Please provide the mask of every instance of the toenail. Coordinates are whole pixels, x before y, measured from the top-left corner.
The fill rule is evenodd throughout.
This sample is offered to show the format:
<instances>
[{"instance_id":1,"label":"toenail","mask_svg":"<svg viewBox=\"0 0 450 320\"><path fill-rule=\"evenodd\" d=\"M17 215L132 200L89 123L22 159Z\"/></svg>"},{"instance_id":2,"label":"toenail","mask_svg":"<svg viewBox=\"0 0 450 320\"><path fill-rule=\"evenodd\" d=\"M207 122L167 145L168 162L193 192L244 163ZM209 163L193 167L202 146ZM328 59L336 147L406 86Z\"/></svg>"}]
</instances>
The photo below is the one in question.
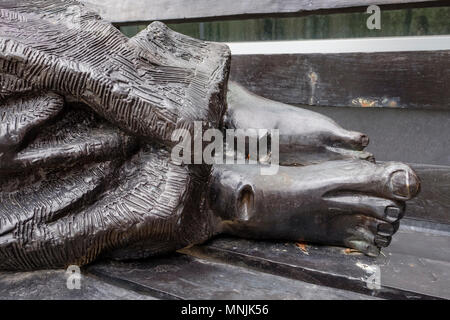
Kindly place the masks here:
<instances>
[{"instance_id":1,"label":"toenail","mask_svg":"<svg viewBox=\"0 0 450 320\"><path fill-rule=\"evenodd\" d=\"M366 135L362 135L361 138L361 144L364 148L365 147L369 144L369 137Z\"/></svg>"},{"instance_id":2,"label":"toenail","mask_svg":"<svg viewBox=\"0 0 450 320\"><path fill-rule=\"evenodd\" d=\"M394 221L398 220L400 216L401 212L401 210L397 207L391 206L387 206L385 210L386 217L390 219L388 220Z\"/></svg>"},{"instance_id":3,"label":"toenail","mask_svg":"<svg viewBox=\"0 0 450 320\"><path fill-rule=\"evenodd\" d=\"M396 195L405 198L409 198L417 194L420 184L418 179L415 174L411 174L404 170L400 170L402 171L397 171L392 174L390 181L391 187L391 191Z\"/></svg>"},{"instance_id":4,"label":"toenail","mask_svg":"<svg viewBox=\"0 0 450 320\"><path fill-rule=\"evenodd\" d=\"M392 224L394 232L395 234L398 230L400 225L400 222L398 221Z\"/></svg>"},{"instance_id":5,"label":"toenail","mask_svg":"<svg viewBox=\"0 0 450 320\"><path fill-rule=\"evenodd\" d=\"M394 228L391 224L385 223L380 223L378 226L378 234L380 235L389 236L393 234L394 232Z\"/></svg>"},{"instance_id":6,"label":"toenail","mask_svg":"<svg viewBox=\"0 0 450 320\"><path fill-rule=\"evenodd\" d=\"M374 242L377 246L381 247L385 247L389 245L391 239L389 238L378 236L376 236L374 240Z\"/></svg>"},{"instance_id":7,"label":"toenail","mask_svg":"<svg viewBox=\"0 0 450 320\"><path fill-rule=\"evenodd\" d=\"M367 249L367 253L366 254L372 257L377 257L379 255L380 251L377 247L373 246L369 246Z\"/></svg>"},{"instance_id":8,"label":"toenail","mask_svg":"<svg viewBox=\"0 0 450 320\"><path fill-rule=\"evenodd\" d=\"M372 154L368 156L365 160L369 161L370 162L375 163L375 158Z\"/></svg>"}]
</instances>

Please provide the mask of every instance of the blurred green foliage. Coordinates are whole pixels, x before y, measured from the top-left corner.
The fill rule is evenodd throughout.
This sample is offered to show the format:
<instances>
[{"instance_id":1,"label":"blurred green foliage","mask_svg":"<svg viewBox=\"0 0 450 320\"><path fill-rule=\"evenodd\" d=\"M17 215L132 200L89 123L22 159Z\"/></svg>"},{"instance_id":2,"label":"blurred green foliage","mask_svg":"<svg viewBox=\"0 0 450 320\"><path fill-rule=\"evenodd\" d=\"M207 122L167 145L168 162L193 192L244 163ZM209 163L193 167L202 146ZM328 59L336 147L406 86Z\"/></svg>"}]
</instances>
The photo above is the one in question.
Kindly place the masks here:
<instances>
[{"instance_id":1,"label":"blurred green foliage","mask_svg":"<svg viewBox=\"0 0 450 320\"><path fill-rule=\"evenodd\" d=\"M269 18L250 19L204 22L168 24L170 28L178 32L197 38L212 41L223 41L227 42L242 41L287 40L312 39L325 39L396 36L437 35L450 34L450 7L435 7L431 8L422 8L395 10L381 10L381 30L369 30L366 26L366 21L370 14L363 12L326 14L312 15L299 17ZM122 25L119 29L126 35L130 37L145 28L148 24Z\"/></svg>"}]
</instances>

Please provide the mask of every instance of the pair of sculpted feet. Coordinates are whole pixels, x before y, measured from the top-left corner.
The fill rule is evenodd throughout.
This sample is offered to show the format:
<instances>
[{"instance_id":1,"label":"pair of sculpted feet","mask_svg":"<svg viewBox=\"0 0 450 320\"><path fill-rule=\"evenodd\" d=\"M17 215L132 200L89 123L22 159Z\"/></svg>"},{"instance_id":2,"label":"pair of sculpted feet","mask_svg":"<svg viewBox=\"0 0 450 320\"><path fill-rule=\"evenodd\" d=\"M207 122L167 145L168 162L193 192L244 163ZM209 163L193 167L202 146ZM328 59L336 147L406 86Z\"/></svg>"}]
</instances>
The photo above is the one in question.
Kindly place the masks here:
<instances>
[{"instance_id":1,"label":"pair of sculpted feet","mask_svg":"<svg viewBox=\"0 0 450 320\"><path fill-rule=\"evenodd\" d=\"M389 246L392 236L397 230L405 209L405 203L419 192L420 182L413 170L405 164L394 162L375 164L371 154L361 151L368 145L368 137L363 134L343 129L332 120L317 113L271 101L254 95L235 83L230 83L228 95L228 107L227 126L237 128L278 128L280 133L280 167L277 175L260 175L258 166L244 165L223 165L214 167L212 188L208 197L213 209L221 218L217 231L244 237L315 242L350 247L371 256L378 256L381 247Z\"/></svg>"},{"instance_id":2,"label":"pair of sculpted feet","mask_svg":"<svg viewBox=\"0 0 450 320\"><path fill-rule=\"evenodd\" d=\"M399 163L375 164L373 156L363 150L369 142L367 135L344 129L330 119L317 113L258 97L237 84L228 81L231 54L227 45L201 41L177 33L156 21L130 39L77 0L1 1L0 30L0 110L2 114L0 133L0 269L26 270L88 264L104 254L120 259L144 257L172 251L204 241L222 232L248 238L300 240L351 247L369 255L377 255L382 247L387 246L398 227L405 209L405 203L419 192L419 180L409 166ZM279 169L276 175L261 175L260 165L212 165L201 164L184 166L170 158L174 147L173 133L178 129L192 129L194 121L201 121L210 129L279 129Z\"/></svg>"}]
</instances>

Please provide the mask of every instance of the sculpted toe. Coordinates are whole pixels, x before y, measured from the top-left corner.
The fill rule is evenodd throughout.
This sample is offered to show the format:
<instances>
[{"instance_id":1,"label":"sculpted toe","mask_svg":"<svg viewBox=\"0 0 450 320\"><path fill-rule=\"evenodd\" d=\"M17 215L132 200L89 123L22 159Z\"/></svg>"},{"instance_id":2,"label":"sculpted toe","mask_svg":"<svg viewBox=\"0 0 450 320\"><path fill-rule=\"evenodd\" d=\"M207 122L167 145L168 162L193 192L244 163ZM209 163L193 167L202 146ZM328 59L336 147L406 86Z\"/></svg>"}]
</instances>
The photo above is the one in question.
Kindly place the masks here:
<instances>
[{"instance_id":1,"label":"sculpted toe","mask_svg":"<svg viewBox=\"0 0 450 320\"><path fill-rule=\"evenodd\" d=\"M370 140L368 136L365 134L358 132L354 131L350 131L349 134L349 144L352 145L355 149L360 150L361 150L368 146Z\"/></svg>"},{"instance_id":2,"label":"sculpted toe","mask_svg":"<svg viewBox=\"0 0 450 320\"><path fill-rule=\"evenodd\" d=\"M389 223L380 223L378 226L377 230L377 234L383 236L391 236L395 233L395 229L393 225Z\"/></svg>"},{"instance_id":3,"label":"sculpted toe","mask_svg":"<svg viewBox=\"0 0 450 320\"><path fill-rule=\"evenodd\" d=\"M404 212L404 208L402 208L395 206L387 206L385 209L385 216L387 221L391 222L395 222L399 220L403 217Z\"/></svg>"},{"instance_id":4,"label":"sculpted toe","mask_svg":"<svg viewBox=\"0 0 450 320\"><path fill-rule=\"evenodd\" d=\"M387 247L390 243L392 238L388 236L388 237L377 235L376 237L375 235L374 243L379 247Z\"/></svg>"},{"instance_id":5,"label":"sculpted toe","mask_svg":"<svg viewBox=\"0 0 450 320\"><path fill-rule=\"evenodd\" d=\"M380 249L376 246L369 243L365 241L357 240L349 240L347 244L348 247L355 249L369 256L376 257L380 254Z\"/></svg>"},{"instance_id":6,"label":"sculpted toe","mask_svg":"<svg viewBox=\"0 0 450 320\"><path fill-rule=\"evenodd\" d=\"M392 173L390 178L389 185L390 189L393 194L399 198L404 199L410 199L416 195L417 195L420 189L420 183L419 179L415 173L411 170L399 170Z\"/></svg>"}]
</instances>

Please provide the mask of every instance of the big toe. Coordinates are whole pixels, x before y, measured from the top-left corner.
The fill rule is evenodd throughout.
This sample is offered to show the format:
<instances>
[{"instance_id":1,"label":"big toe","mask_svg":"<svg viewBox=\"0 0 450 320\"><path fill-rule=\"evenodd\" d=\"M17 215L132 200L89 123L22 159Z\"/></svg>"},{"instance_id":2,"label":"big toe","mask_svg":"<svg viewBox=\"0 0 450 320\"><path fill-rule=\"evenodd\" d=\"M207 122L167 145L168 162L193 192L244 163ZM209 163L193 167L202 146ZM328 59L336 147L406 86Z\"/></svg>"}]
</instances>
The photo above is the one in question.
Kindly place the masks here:
<instances>
[{"instance_id":1,"label":"big toe","mask_svg":"<svg viewBox=\"0 0 450 320\"><path fill-rule=\"evenodd\" d=\"M400 199L411 199L419 193L420 189L420 181L418 177L412 169L407 166L403 165L404 168L397 170L393 171L390 176L389 182L389 186L390 190L394 196Z\"/></svg>"},{"instance_id":2,"label":"big toe","mask_svg":"<svg viewBox=\"0 0 450 320\"><path fill-rule=\"evenodd\" d=\"M369 139L368 135L358 132L343 129L335 132L334 140L334 145L344 148L347 148L353 150L357 150L362 151L369 143Z\"/></svg>"}]
</instances>

